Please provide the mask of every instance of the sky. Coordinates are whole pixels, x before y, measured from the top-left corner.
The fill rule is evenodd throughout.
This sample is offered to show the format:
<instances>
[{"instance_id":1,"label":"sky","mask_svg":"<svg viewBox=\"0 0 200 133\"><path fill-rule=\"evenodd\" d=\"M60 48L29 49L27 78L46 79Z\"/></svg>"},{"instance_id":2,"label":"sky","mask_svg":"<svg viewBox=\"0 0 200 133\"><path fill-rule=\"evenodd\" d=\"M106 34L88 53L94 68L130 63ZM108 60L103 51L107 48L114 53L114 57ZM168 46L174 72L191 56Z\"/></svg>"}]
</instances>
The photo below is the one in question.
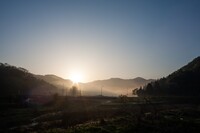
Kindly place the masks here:
<instances>
[{"instance_id":1,"label":"sky","mask_svg":"<svg viewBox=\"0 0 200 133\"><path fill-rule=\"evenodd\" d=\"M87 82L95 80L107 79L113 77L129 79L137 77L141 77L149 79L157 79L168 75L183 66L196 57L200 55L200 0L53 0L0 0L0 62L9 64L25 68L35 74L53 74L68 79L76 73L82 75L82 82Z\"/></svg>"}]
</instances>

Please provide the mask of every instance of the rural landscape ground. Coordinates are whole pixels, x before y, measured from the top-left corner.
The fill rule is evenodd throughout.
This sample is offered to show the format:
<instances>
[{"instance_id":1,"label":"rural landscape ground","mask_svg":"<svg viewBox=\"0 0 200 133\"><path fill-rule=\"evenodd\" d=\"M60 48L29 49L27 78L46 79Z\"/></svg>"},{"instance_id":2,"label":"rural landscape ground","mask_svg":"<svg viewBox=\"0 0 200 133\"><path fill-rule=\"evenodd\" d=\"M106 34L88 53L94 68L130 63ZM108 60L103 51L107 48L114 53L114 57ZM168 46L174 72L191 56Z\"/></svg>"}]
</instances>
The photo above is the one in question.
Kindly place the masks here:
<instances>
[{"instance_id":1,"label":"rural landscape ground","mask_svg":"<svg viewBox=\"0 0 200 133\"><path fill-rule=\"evenodd\" d=\"M18 105L14 103L11 105L3 105L6 106L10 106L5 109L5 107L1 109L1 115L0 119L1 123L1 132L40 133L81 133L85 132L90 133L96 132L101 133L110 133L117 132L115 133L126 132L134 132L138 133L147 132L153 133L162 132L170 133L169 132L179 133L200 132L200 98L182 97L166 97L142 98L134 97L136 98L118 97L120 98L112 97L62 97L56 96L52 102L46 105Z\"/></svg>"},{"instance_id":2,"label":"rural landscape ground","mask_svg":"<svg viewBox=\"0 0 200 133\"><path fill-rule=\"evenodd\" d=\"M200 0L0 0L0 133L200 133L200 11Z\"/></svg>"},{"instance_id":3,"label":"rural landscape ground","mask_svg":"<svg viewBox=\"0 0 200 133\"><path fill-rule=\"evenodd\" d=\"M95 132L100 133L118 133L131 132L142 133L146 132L151 133L179 133L200 132L200 105L199 86L200 64L200 57L197 57L186 65L171 74L165 78L150 82L142 87L133 89L132 92L132 97L128 97L128 95L111 96L99 95L88 96L82 95L78 86L73 86L65 91L54 86L54 84L50 82L46 82L42 79L39 79L25 69L5 64L0 64L0 84L1 88L0 99L0 126L1 124L0 132L5 133L86 133L91 133ZM63 94L67 91L67 95ZM114 81L112 84L116 85Z\"/></svg>"}]
</instances>

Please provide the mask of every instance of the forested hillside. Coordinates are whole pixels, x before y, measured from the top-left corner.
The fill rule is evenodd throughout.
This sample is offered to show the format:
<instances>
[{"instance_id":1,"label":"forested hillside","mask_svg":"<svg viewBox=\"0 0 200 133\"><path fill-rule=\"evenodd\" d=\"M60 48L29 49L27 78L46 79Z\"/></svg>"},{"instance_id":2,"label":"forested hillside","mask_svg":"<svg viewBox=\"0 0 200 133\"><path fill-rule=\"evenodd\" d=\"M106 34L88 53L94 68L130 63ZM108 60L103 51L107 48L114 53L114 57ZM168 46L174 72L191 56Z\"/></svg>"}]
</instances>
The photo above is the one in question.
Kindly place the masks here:
<instances>
[{"instance_id":1,"label":"forested hillside","mask_svg":"<svg viewBox=\"0 0 200 133\"><path fill-rule=\"evenodd\" d=\"M200 96L200 57L198 57L194 59L194 60L178 70L174 72L165 78L163 78L154 82L152 82L143 87L140 88L135 91L139 96L143 96L147 95L156 96L168 95L173 96Z\"/></svg>"},{"instance_id":2,"label":"forested hillside","mask_svg":"<svg viewBox=\"0 0 200 133\"><path fill-rule=\"evenodd\" d=\"M0 63L0 87L1 91L0 96L2 97L6 97L20 95L49 95L57 91L57 88L50 84L36 78L30 73L25 69L20 67L10 66L12 65Z\"/></svg>"}]
</instances>

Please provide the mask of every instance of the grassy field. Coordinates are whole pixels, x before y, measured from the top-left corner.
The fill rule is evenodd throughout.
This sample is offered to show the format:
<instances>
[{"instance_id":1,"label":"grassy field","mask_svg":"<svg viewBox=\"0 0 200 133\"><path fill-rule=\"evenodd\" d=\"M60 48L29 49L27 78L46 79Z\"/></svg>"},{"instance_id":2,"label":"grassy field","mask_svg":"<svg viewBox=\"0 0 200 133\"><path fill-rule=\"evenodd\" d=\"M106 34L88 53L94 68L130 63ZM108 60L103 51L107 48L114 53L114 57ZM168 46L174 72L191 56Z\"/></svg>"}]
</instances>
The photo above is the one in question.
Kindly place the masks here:
<instances>
[{"instance_id":1,"label":"grassy field","mask_svg":"<svg viewBox=\"0 0 200 133\"><path fill-rule=\"evenodd\" d=\"M163 132L169 133L170 132L182 133L193 132L200 132L200 111L199 100L195 98L180 98L174 97L169 98L165 97L147 98L129 98L99 97L58 97L50 103L43 105L15 106L8 106L1 109L0 114L1 127L0 132L13 132L28 133L26 132L35 133L86 133L84 132L91 133L95 132L100 133L110 133L133 132L141 133L146 132L154 133Z\"/></svg>"}]
</instances>

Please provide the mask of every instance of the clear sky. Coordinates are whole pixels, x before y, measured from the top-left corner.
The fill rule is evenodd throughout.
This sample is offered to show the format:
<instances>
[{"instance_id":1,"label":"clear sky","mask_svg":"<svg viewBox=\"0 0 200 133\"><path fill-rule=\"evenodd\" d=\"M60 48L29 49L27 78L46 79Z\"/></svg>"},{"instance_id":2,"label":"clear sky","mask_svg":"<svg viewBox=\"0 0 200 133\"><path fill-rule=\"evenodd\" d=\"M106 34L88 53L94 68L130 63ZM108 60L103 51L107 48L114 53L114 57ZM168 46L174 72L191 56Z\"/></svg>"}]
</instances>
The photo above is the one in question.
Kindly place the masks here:
<instances>
[{"instance_id":1,"label":"clear sky","mask_svg":"<svg viewBox=\"0 0 200 133\"><path fill-rule=\"evenodd\" d=\"M113 77L128 78L142 77L147 78L160 78L169 74L175 70L186 64L194 58L200 55L200 0L105 0L57 0L53 1L47 0L26 0L22 1L18 0L0 0L0 62L22 67L26 68L31 72L37 74L54 74L68 79L72 73L81 73L83 77L82 81L86 82L98 79L105 79Z\"/></svg>"}]
</instances>

